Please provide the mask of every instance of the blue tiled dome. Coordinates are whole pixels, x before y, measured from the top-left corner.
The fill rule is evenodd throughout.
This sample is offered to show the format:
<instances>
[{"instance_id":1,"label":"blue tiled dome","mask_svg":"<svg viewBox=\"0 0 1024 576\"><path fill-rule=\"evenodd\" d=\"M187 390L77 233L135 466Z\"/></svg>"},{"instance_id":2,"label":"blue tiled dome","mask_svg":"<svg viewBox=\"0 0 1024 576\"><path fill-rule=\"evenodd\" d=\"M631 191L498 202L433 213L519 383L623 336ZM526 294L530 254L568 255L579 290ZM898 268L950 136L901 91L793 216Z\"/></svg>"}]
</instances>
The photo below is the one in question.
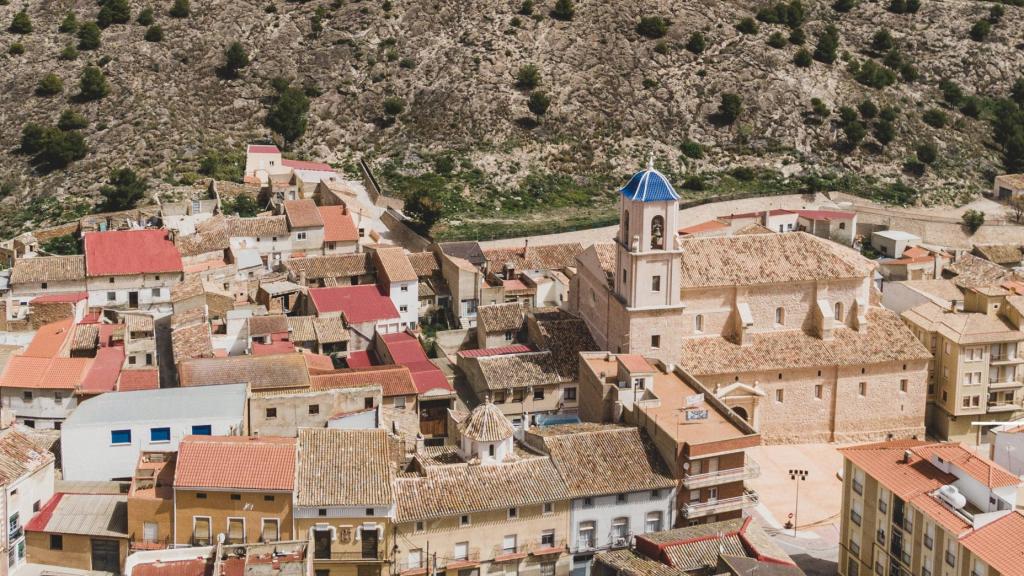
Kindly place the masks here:
<instances>
[{"instance_id":1,"label":"blue tiled dome","mask_svg":"<svg viewBox=\"0 0 1024 576\"><path fill-rule=\"evenodd\" d=\"M632 201L651 202L679 200L679 196L667 178L652 166L648 166L648 168L633 175L630 181L619 191Z\"/></svg>"}]
</instances>

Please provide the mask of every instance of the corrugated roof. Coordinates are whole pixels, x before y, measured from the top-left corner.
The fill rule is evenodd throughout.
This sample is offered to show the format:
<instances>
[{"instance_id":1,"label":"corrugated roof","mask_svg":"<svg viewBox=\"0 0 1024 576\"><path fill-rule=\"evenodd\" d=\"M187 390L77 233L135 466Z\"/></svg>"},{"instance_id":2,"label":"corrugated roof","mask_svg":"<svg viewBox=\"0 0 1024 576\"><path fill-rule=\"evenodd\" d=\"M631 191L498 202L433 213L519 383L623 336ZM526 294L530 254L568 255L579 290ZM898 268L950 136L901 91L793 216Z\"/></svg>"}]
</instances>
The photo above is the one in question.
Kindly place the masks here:
<instances>
[{"instance_id":1,"label":"corrugated roof","mask_svg":"<svg viewBox=\"0 0 1024 576\"><path fill-rule=\"evenodd\" d=\"M74 494L56 493L25 526L26 531L120 538L127 538L127 495L91 494Z\"/></svg>"},{"instance_id":2,"label":"corrugated roof","mask_svg":"<svg viewBox=\"0 0 1024 576\"><path fill-rule=\"evenodd\" d=\"M174 484L175 488L217 488L262 491L290 491L294 488L295 472L295 439L265 436L189 436L181 441L176 461Z\"/></svg>"},{"instance_id":3,"label":"corrugated roof","mask_svg":"<svg viewBox=\"0 0 1024 576\"><path fill-rule=\"evenodd\" d=\"M390 506L394 501L392 486L395 474L394 450L386 430L378 429L366 430L312 429L299 429L298 440L298 477L296 483L296 504L300 506Z\"/></svg>"}]
</instances>

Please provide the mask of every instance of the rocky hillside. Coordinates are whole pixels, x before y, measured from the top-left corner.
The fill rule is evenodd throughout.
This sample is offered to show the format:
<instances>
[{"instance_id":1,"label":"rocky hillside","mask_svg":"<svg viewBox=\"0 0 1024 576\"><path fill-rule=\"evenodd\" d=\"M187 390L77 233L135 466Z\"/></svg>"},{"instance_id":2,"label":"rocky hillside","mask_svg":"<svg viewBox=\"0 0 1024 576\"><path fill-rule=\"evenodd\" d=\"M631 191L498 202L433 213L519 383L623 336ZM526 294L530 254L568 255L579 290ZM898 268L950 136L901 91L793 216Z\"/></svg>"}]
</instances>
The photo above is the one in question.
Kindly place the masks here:
<instances>
[{"instance_id":1,"label":"rocky hillside","mask_svg":"<svg viewBox=\"0 0 1024 576\"><path fill-rule=\"evenodd\" d=\"M249 140L273 136L263 123L275 76L312 88L308 130L291 148L297 156L321 159L349 168L357 157L366 156L398 193L430 185L455 193L444 201L468 220L493 221L572 216L580 205L606 205L608 187L654 152L660 165L680 178L688 174L693 196L751 181L723 175L738 165L769 169L766 186L786 186L787 177L812 173L849 177L831 185L876 187L900 180L925 193L925 202L954 201L983 190L1001 165L984 114L974 119L944 104L938 81L952 79L968 94L1005 96L1023 68L1024 9L1010 6L983 43L968 38L972 23L989 15L990 3L959 0L922 0L917 14L887 12L888 2L862 0L848 13L838 13L830 3L804 0L806 47L813 52L817 34L831 23L839 30L839 60L799 67L792 61L800 46L769 47L771 32L791 33L785 25L760 23L756 34L740 34L735 24L752 15L751 3L737 0L577 0L571 22L549 17L555 0L537 0L530 15L521 14L523 0L193 0L189 18L169 17L170 0L131 0L133 21L104 29L100 48L68 61L58 56L76 38L57 29L70 9L81 23L97 18L96 0L13 0L0 8L0 179L8 196L0 204L9 225L56 217L74 203L38 200L69 197L90 203L112 167L130 166L160 186L191 179L204 152L239 150ZM18 150L22 126L29 121L51 124L69 107L88 117L88 156L61 170L40 174ZM837 113L821 120L812 113L811 98L819 98L830 111L870 99L879 107L898 106L894 140L883 148L874 141L871 120L863 120L868 133L858 148L848 151ZM899 52L916 67L920 77L876 90L857 82L846 61L883 58L869 49L874 33L888 28ZM527 107L528 92L515 86L518 69L533 63L552 104L538 125ZM101 65L111 87L109 95L95 102L75 102L79 76L86 65ZM238 39L252 60L237 79L223 81L216 73L228 44ZM928 140L938 145L937 161L920 176L908 174L903 165ZM711 122L723 93L739 94L743 109L733 124ZM644 16L661 16L672 23L663 39L647 39L636 32L637 24ZM150 5L164 34L162 42L147 42L135 14ZM36 96L37 82L50 71L64 79L63 95ZM6 28L24 6L34 31L17 35ZM930 108L945 108L949 120L941 129L924 123L921 115ZM385 117L383 101L400 97L405 108L393 121ZM685 49L692 33L703 32L708 47L700 55ZM703 158L686 158L680 148L685 140L701 144ZM312 33L318 8L323 31ZM14 43L22 44L22 54L10 54ZM455 160L441 169L437 158Z\"/></svg>"}]
</instances>

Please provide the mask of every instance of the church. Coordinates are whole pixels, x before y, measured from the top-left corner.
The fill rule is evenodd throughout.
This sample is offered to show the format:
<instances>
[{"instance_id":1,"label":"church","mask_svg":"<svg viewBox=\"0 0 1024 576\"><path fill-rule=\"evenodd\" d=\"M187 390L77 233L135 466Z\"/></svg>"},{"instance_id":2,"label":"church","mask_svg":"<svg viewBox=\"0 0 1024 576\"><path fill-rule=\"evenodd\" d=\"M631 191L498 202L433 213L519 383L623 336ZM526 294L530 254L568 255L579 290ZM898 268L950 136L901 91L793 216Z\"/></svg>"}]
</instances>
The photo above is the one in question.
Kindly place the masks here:
<instances>
[{"instance_id":1,"label":"church","mask_svg":"<svg viewBox=\"0 0 1024 576\"><path fill-rule=\"evenodd\" d=\"M848 247L802 232L776 233L761 227L729 236L684 239L679 236L679 196L667 178L651 165L634 175L619 193L620 228L613 242L596 244L577 256L577 274L572 280L568 308L582 318L599 346L612 352L638 354L683 368L751 424L768 443L854 441L924 436L929 353L895 314L880 307L872 281L875 264Z\"/></svg>"}]
</instances>

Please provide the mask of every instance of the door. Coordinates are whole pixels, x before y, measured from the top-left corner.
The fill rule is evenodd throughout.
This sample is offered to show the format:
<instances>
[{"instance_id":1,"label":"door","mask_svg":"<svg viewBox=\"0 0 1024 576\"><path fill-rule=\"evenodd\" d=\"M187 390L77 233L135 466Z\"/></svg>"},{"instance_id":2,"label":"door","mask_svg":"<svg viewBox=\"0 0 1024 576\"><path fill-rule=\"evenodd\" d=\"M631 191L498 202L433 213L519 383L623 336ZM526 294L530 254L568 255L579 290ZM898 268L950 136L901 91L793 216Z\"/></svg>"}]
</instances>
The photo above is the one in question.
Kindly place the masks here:
<instances>
[{"instance_id":1,"label":"door","mask_svg":"<svg viewBox=\"0 0 1024 576\"><path fill-rule=\"evenodd\" d=\"M362 558L367 559L374 559L378 558L378 533L376 529L371 530L363 529L361 532L361 542Z\"/></svg>"},{"instance_id":2,"label":"door","mask_svg":"<svg viewBox=\"0 0 1024 576\"><path fill-rule=\"evenodd\" d=\"M330 530L314 530L314 555L315 559L330 559L331 555L331 534Z\"/></svg>"},{"instance_id":3,"label":"door","mask_svg":"<svg viewBox=\"0 0 1024 576\"><path fill-rule=\"evenodd\" d=\"M129 308L138 308L139 298L138 292L134 291L129 291Z\"/></svg>"},{"instance_id":4,"label":"door","mask_svg":"<svg viewBox=\"0 0 1024 576\"><path fill-rule=\"evenodd\" d=\"M120 564L119 543L115 540L95 539L91 539L91 544L92 570L105 572L120 573Z\"/></svg>"}]
</instances>

